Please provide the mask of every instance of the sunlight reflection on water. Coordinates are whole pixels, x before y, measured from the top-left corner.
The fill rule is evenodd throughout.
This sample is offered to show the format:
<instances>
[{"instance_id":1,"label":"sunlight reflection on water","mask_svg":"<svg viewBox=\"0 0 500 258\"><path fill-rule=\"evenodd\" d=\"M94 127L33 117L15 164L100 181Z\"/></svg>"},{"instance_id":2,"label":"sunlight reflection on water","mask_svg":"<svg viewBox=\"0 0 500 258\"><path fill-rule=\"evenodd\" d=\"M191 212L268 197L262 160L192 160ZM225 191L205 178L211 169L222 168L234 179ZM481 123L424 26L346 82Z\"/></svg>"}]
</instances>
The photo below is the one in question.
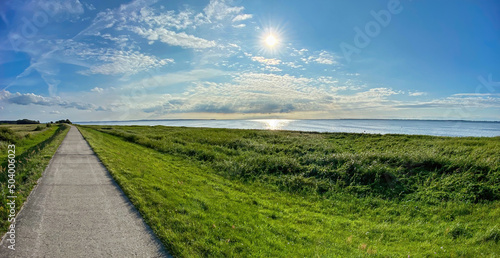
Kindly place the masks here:
<instances>
[{"instance_id":1,"label":"sunlight reflection on water","mask_svg":"<svg viewBox=\"0 0 500 258\"><path fill-rule=\"evenodd\" d=\"M147 125L151 126L158 125L173 126L196 127L246 129L285 130L315 132L335 132L358 133L383 134L400 134L423 135L448 136L484 136L489 137L500 136L500 122L449 121L415 120L363 120L359 119L329 120L307 120L267 119L241 120L155 120L121 121L83 122L77 122L83 124L106 125Z\"/></svg>"},{"instance_id":2,"label":"sunlight reflection on water","mask_svg":"<svg viewBox=\"0 0 500 258\"><path fill-rule=\"evenodd\" d=\"M285 127L291 122L295 121L296 120L277 119L259 119L257 120L250 120L253 121L258 122L263 124L266 130L280 130L284 127Z\"/></svg>"}]
</instances>

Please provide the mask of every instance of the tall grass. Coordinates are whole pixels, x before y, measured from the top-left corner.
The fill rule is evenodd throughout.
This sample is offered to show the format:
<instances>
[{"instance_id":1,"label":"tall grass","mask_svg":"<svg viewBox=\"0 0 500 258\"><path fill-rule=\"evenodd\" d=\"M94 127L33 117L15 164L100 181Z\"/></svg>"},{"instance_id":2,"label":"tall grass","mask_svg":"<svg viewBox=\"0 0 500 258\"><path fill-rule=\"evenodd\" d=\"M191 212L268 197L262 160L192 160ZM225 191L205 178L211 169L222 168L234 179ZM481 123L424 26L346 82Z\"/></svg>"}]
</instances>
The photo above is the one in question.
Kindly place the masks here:
<instances>
[{"instance_id":1,"label":"tall grass","mask_svg":"<svg viewBox=\"0 0 500 258\"><path fill-rule=\"evenodd\" d=\"M110 127L102 126L94 126L93 128L154 149L163 152L199 161L228 177L248 181L262 181L271 183L283 190L294 192L313 193L328 196L334 193L347 192L360 196L374 196L387 199L412 200L422 200L432 203L447 201L481 202L500 199L500 137L488 138L465 137L461 138L445 137L397 135L375 135L340 133L317 133L195 128L119 126Z\"/></svg>"}]
</instances>

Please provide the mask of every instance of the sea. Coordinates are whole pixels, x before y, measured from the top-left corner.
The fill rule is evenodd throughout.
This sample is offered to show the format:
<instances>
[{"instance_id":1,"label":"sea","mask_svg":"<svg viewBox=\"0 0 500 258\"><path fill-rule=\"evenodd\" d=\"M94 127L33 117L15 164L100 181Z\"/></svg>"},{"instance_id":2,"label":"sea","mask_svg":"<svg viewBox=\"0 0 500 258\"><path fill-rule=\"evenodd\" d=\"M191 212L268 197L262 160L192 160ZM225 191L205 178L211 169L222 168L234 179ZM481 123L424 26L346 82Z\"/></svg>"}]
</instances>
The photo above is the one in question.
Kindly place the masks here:
<instances>
[{"instance_id":1,"label":"sea","mask_svg":"<svg viewBox=\"0 0 500 258\"><path fill-rule=\"evenodd\" d=\"M354 119L314 120L269 119L235 120L207 120L185 119L180 119L176 120L144 120L122 121L77 122L78 124L87 125L142 125L153 126L157 125L183 127L229 128L236 129L288 130L297 131L320 132L340 132L355 133L378 134L394 134L423 135L465 137L471 136L478 137L493 137L500 136L500 122L473 121L451 120L395 120L373 119Z\"/></svg>"}]
</instances>

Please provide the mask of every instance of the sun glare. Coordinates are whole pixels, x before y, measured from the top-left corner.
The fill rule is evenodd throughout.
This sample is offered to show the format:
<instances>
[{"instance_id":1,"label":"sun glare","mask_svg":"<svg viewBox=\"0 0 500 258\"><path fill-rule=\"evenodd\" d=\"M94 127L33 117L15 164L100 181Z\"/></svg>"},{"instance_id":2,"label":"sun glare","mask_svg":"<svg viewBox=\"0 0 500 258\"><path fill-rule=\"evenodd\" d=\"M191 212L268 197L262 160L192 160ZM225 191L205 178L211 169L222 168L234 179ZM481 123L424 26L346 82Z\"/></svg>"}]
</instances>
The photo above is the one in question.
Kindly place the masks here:
<instances>
[{"instance_id":1,"label":"sun glare","mask_svg":"<svg viewBox=\"0 0 500 258\"><path fill-rule=\"evenodd\" d=\"M281 119L259 119L255 120L250 120L253 121L258 122L263 124L264 128L264 129L271 130L280 130L287 126L290 123L294 121L295 120Z\"/></svg>"},{"instance_id":2,"label":"sun glare","mask_svg":"<svg viewBox=\"0 0 500 258\"><path fill-rule=\"evenodd\" d=\"M256 44L256 48L258 49L259 55L264 56L275 57L279 56L285 52L286 48L282 48L286 45L288 39L285 32L284 28L279 25L264 24L261 28L255 42Z\"/></svg>"},{"instance_id":3,"label":"sun glare","mask_svg":"<svg viewBox=\"0 0 500 258\"><path fill-rule=\"evenodd\" d=\"M269 47L272 47L276 45L277 41L277 39L273 36L275 35L270 34L272 35L270 35L265 39L266 43Z\"/></svg>"}]
</instances>

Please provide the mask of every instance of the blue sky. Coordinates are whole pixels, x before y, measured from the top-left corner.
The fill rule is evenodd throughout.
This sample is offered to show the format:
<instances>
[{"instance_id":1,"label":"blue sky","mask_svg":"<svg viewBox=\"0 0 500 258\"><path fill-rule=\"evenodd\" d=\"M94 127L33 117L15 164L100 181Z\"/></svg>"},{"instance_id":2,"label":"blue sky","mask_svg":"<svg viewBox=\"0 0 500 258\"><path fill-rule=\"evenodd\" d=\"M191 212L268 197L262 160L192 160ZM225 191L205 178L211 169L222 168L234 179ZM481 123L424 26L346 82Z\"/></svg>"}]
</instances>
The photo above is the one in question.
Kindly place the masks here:
<instances>
[{"instance_id":1,"label":"blue sky","mask_svg":"<svg viewBox=\"0 0 500 258\"><path fill-rule=\"evenodd\" d=\"M283 118L300 119L372 118L500 120L500 3L496 1L417 1L403 0L325 1L277 0L273 1L243 0L170 1L152 0L118 1L64 0L8 0L0 2L0 119L15 119L26 118L47 121L68 118L73 121L198 118L217 119ZM270 34L276 40L274 45L267 44Z\"/></svg>"}]
</instances>

